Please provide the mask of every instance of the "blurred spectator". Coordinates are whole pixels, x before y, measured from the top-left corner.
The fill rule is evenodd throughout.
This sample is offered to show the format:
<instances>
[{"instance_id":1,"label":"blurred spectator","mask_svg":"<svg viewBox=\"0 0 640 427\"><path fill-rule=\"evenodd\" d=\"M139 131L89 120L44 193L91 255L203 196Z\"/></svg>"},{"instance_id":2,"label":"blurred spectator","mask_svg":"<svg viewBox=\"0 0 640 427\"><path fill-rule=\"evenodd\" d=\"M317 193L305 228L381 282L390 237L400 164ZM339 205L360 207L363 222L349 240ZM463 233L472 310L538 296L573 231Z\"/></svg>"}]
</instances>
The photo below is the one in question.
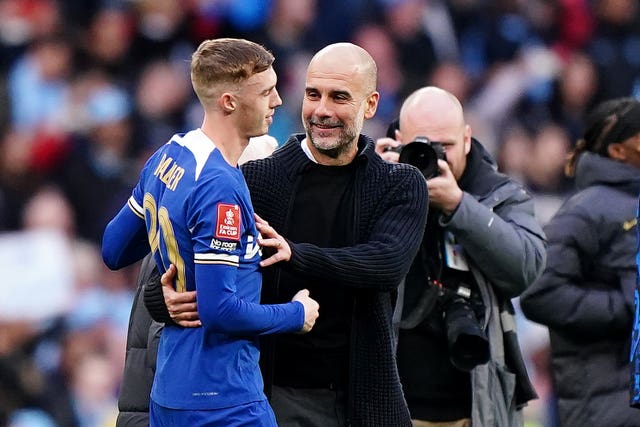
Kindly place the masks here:
<instances>
[{"instance_id":1,"label":"blurred spectator","mask_svg":"<svg viewBox=\"0 0 640 427\"><path fill-rule=\"evenodd\" d=\"M591 59L582 53L576 52L569 57L562 68L553 96L549 104L552 118L560 124L568 131L571 141L577 141L584 126L584 118L589 110L594 106L599 78L597 71Z\"/></svg>"},{"instance_id":2,"label":"blurred spectator","mask_svg":"<svg viewBox=\"0 0 640 427\"><path fill-rule=\"evenodd\" d=\"M564 62L556 62L557 71L550 74L548 79L544 80L542 84L530 86L516 107L517 111L515 120L519 121L530 132L535 133L539 127L553 121L564 127L569 134L571 145L580 138L583 127L583 121L587 110L594 106L599 77L594 64L588 56L580 52L576 52L569 55Z\"/></svg>"},{"instance_id":3,"label":"blurred spectator","mask_svg":"<svg viewBox=\"0 0 640 427\"><path fill-rule=\"evenodd\" d=\"M14 61L22 54L24 50L32 41L47 38L60 31L63 27L63 17L58 3L54 0L0 0L0 72L5 72Z\"/></svg>"},{"instance_id":4,"label":"blurred spectator","mask_svg":"<svg viewBox=\"0 0 640 427\"><path fill-rule=\"evenodd\" d=\"M187 61L194 47L188 29L189 8L184 6L180 0L140 0L132 3L137 18L134 36L131 42L131 54L128 66L134 69L140 69L152 61L160 59L165 59L173 61Z\"/></svg>"},{"instance_id":5,"label":"blurred spectator","mask_svg":"<svg viewBox=\"0 0 640 427\"><path fill-rule=\"evenodd\" d=\"M435 49L430 36L423 25L423 16L426 10L424 0L387 0L385 8L385 27L395 46L395 50L402 73L403 79L400 83L402 85L397 96L399 100L405 99L412 91L419 87L424 86L426 77L430 74L436 63ZM374 56L379 67L383 66L386 62L381 62ZM383 103L385 97L381 96L381 100Z\"/></svg>"},{"instance_id":6,"label":"blurred spectator","mask_svg":"<svg viewBox=\"0 0 640 427\"><path fill-rule=\"evenodd\" d=\"M363 22L367 22L367 18L373 13L376 0L316 0L315 18L312 23L311 37L309 41L309 48L314 53L329 44L351 40L355 31Z\"/></svg>"},{"instance_id":7,"label":"blurred spectator","mask_svg":"<svg viewBox=\"0 0 640 427\"><path fill-rule=\"evenodd\" d=\"M317 0L274 0L272 9L261 33L257 34L257 39L273 52L276 59L274 67L279 77L279 84L288 85L289 64L292 57L302 51L314 52L309 48L310 31L316 15Z\"/></svg>"},{"instance_id":8,"label":"blurred spectator","mask_svg":"<svg viewBox=\"0 0 640 427\"><path fill-rule=\"evenodd\" d=\"M527 165L529 161L533 142L530 135L522 126L516 125L511 125L505 129L502 138L502 144L498 154L498 165L500 170L505 173L523 183L526 181L526 175Z\"/></svg>"},{"instance_id":9,"label":"blurred spectator","mask_svg":"<svg viewBox=\"0 0 640 427\"><path fill-rule=\"evenodd\" d=\"M8 76L8 89L12 124L19 129L37 130L42 127L54 125L53 119L57 110L64 100L68 86L68 82L73 65L72 60L73 49L69 40L62 36L57 35L37 41L11 66Z\"/></svg>"},{"instance_id":10,"label":"blurred spectator","mask_svg":"<svg viewBox=\"0 0 640 427\"><path fill-rule=\"evenodd\" d=\"M284 104L276 111L270 132L280 143L284 143L292 132L302 130L299 119L301 111L299 100L303 98L306 69L313 52L312 33L312 27L317 14L317 0L273 0L271 11L263 29L256 31L256 41L262 44L272 52L276 59L273 66L278 76L278 89Z\"/></svg>"},{"instance_id":11,"label":"blurred spectator","mask_svg":"<svg viewBox=\"0 0 640 427\"><path fill-rule=\"evenodd\" d=\"M60 262L72 277L72 289L66 291L70 300L58 321L54 322L55 329L50 327L34 343L31 357L44 383L44 392L50 394L40 405L55 419L59 426L91 427L105 424L107 419L112 419L116 412L115 399L124 364L124 347L130 302L132 297L131 280L137 270L131 269L112 274L103 264L96 244L79 239L75 233L76 228L72 208L61 192L54 188L46 188L35 195L26 206L23 217L24 230L56 230L62 232L69 244L68 265ZM56 277L50 277L46 286L55 285ZM64 256L63 252L58 249L55 256ZM48 304L54 302L49 297Z\"/></svg>"},{"instance_id":12,"label":"blurred spectator","mask_svg":"<svg viewBox=\"0 0 640 427\"><path fill-rule=\"evenodd\" d=\"M42 182L43 178L32 172L30 159L32 139L26 130L21 132L11 129L2 135L0 142L0 229L4 231L17 230L21 225L20 216L25 203Z\"/></svg>"},{"instance_id":13,"label":"blurred spectator","mask_svg":"<svg viewBox=\"0 0 640 427\"><path fill-rule=\"evenodd\" d=\"M378 90L380 94L380 100L375 117L364 125L366 134L378 135L383 133L387 126L396 116L399 102L403 99L400 96L405 81L399 59L399 51L393 40L383 26L371 24L361 26L354 35L354 43L368 51L373 58L377 65L378 75Z\"/></svg>"},{"instance_id":14,"label":"blurred spectator","mask_svg":"<svg viewBox=\"0 0 640 427\"><path fill-rule=\"evenodd\" d=\"M64 190L76 213L78 232L81 236L99 243L103 231L113 211L126 200L137 175L137 166L132 160L133 130L131 120L132 104L128 94L107 80L90 77L89 86L81 103L86 111L86 124L73 134L70 152L55 173L55 178Z\"/></svg>"},{"instance_id":15,"label":"blurred spectator","mask_svg":"<svg viewBox=\"0 0 640 427\"><path fill-rule=\"evenodd\" d=\"M640 5L637 0L594 0L593 5L595 20L595 31L588 45L588 51L597 66L599 75L607 77L599 80L599 101L622 96L633 96L640 97Z\"/></svg>"},{"instance_id":16,"label":"blurred spectator","mask_svg":"<svg viewBox=\"0 0 640 427\"><path fill-rule=\"evenodd\" d=\"M470 97L472 86L472 82L460 63L453 61L441 61L436 65L431 74L429 80L429 84L443 89L449 92L461 101L461 103L466 103Z\"/></svg>"},{"instance_id":17,"label":"blurred spectator","mask_svg":"<svg viewBox=\"0 0 640 427\"><path fill-rule=\"evenodd\" d=\"M448 7L449 2L442 0L429 0L424 3L424 10L422 14L422 19L424 30L428 35L433 45L434 54L438 61L436 62L460 62L460 49L452 15Z\"/></svg>"},{"instance_id":18,"label":"blurred spectator","mask_svg":"<svg viewBox=\"0 0 640 427\"><path fill-rule=\"evenodd\" d=\"M563 170L566 159L571 149L571 142L565 129L550 121L547 125L541 126L537 133L533 136L528 158L526 159L525 172L525 182L536 197L536 215L542 224L547 223L568 196L574 192L574 183L572 178L564 175Z\"/></svg>"},{"instance_id":19,"label":"blurred spectator","mask_svg":"<svg viewBox=\"0 0 640 427\"><path fill-rule=\"evenodd\" d=\"M164 60L158 60L147 65L140 75L136 89L135 98L137 109L135 124L136 137L134 138L137 157L145 159L162 144L170 139L175 133L188 130L185 115L185 108L193 98L189 78L189 71Z\"/></svg>"},{"instance_id":20,"label":"blurred spectator","mask_svg":"<svg viewBox=\"0 0 640 427\"><path fill-rule=\"evenodd\" d=\"M565 129L553 123L549 123L538 130L533 139L531 149L525 167L526 181L534 193L550 193L561 194L567 191L568 187L572 182L566 179L564 173L564 166L571 147L571 142Z\"/></svg>"},{"instance_id":21,"label":"blurred spectator","mask_svg":"<svg viewBox=\"0 0 640 427\"><path fill-rule=\"evenodd\" d=\"M60 363L64 381L79 426L86 427L114 425L117 414L117 393L124 367L126 332L131 301L133 297L131 282L135 269L125 270L112 275L102 263L97 247L92 245L85 250L84 261L95 267L91 277L85 277L85 284L77 283L76 302L64 320L67 332L61 351Z\"/></svg>"},{"instance_id":22,"label":"blurred spectator","mask_svg":"<svg viewBox=\"0 0 640 427\"><path fill-rule=\"evenodd\" d=\"M130 78L138 71L136 67L131 67L130 60L131 43L135 29L133 12L121 7L106 7L97 10L91 17L85 36L81 41L81 57L80 66L84 69L96 68L118 80Z\"/></svg>"},{"instance_id":23,"label":"blurred spectator","mask_svg":"<svg viewBox=\"0 0 640 427\"><path fill-rule=\"evenodd\" d=\"M553 48L561 58L565 58L574 52L582 50L589 41L592 36L594 23L589 0L567 0L553 1L543 0L551 7L555 7L556 12L554 22L555 26L554 30L555 40L549 40Z\"/></svg>"}]
</instances>

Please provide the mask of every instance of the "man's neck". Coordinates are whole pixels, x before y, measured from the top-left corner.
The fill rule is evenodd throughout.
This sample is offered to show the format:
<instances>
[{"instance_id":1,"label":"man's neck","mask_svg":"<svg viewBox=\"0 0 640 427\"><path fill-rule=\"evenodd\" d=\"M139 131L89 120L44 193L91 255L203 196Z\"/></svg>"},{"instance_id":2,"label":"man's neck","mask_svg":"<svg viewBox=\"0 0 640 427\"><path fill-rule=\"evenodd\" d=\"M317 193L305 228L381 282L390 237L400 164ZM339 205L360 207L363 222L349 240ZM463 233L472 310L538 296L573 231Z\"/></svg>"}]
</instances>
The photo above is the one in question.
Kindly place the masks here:
<instances>
[{"instance_id":1,"label":"man's neck","mask_svg":"<svg viewBox=\"0 0 640 427\"><path fill-rule=\"evenodd\" d=\"M235 167L238 163L238 160L249 143L249 139L240 137L234 127L230 123L228 127L223 123L220 125L214 127L209 125L210 121L205 118L204 122L200 129L212 142L220 152L226 162Z\"/></svg>"},{"instance_id":2,"label":"man's neck","mask_svg":"<svg viewBox=\"0 0 640 427\"><path fill-rule=\"evenodd\" d=\"M343 166L352 163L357 154L357 141L355 141L349 149L343 152L336 158L330 156L323 153L314 147L309 141L308 137L305 137L301 143L301 147L310 160L324 166Z\"/></svg>"}]
</instances>

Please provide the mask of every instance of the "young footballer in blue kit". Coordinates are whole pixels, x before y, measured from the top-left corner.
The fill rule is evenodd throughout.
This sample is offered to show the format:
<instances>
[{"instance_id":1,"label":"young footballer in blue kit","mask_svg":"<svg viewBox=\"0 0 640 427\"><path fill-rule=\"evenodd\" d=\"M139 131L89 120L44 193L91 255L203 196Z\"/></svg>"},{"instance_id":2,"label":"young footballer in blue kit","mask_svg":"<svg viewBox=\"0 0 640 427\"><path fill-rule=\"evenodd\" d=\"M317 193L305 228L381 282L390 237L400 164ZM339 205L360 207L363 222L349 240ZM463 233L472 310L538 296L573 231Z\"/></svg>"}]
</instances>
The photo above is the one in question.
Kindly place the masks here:
<instances>
[{"instance_id":1,"label":"young footballer in blue kit","mask_svg":"<svg viewBox=\"0 0 640 427\"><path fill-rule=\"evenodd\" d=\"M240 426L276 426L275 418L263 392L263 383L258 364L259 353L257 337L264 334L287 332L309 332L318 314L318 306L305 290L298 292L289 304L259 305L261 285L259 236L248 190L237 161L251 137L266 134L275 109L282 102L276 89L276 75L272 67L274 57L260 45L241 39L216 39L203 42L191 58L191 82L205 112L203 127L184 134L177 134L147 160L129 201L107 226L103 241L103 259L110 268L118 269L139 260L151 250L160 271L176 269L175 289L179 291L197 291L201 328L188 328L166 325L160 340L156 371L151 395L150 422L151 426Z\"/></svg>"}]
</instances>

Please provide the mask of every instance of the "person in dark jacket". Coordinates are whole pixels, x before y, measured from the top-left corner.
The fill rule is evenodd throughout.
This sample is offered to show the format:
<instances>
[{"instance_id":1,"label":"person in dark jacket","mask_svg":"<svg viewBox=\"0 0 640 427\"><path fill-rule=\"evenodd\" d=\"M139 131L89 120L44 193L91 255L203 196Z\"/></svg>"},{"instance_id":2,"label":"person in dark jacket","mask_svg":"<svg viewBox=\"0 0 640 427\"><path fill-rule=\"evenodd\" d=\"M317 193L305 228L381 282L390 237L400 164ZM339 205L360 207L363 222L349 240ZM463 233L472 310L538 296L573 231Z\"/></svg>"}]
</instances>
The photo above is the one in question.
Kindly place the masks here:
<instances>
[{"instance_id":1,"label":"person in dark jacket","mask_svg":"<svg viewBox=\"0 0 640 427\"><path fill-rule=\"evenodd\" d=\"M262 262L264 268L262 303L272 303L287 298L292 288L303 283L321 306L322 310L312 334L307 336L285 335L262 343L261 359L265 383L279 426L368 426L402 427L411 425L409 412L403 395L395 361L392 320L398 285L407 272L421 240L427 212L427 193L425 181L417 169L409 165L385 163L375 152L373 140L360 134L364 121L375 114L379 96L376 90L376 66L369 54L360 47L347 43L338 43L324 48L315 55L308 68L302 114L306 134L294 135L269 158L248 163L242 166L255 210L268 224L259 222L263 250L270 251ZM163 286L168 308L174 321L192 320L179 303L187 302L196 295L172 293L169 286ZM153 313L162 313L162 308L148 306ZM171 277L165 273L162 280L169 285ZM274 231L281 231L287 239Z\"/></svg>"},{"instance_id":2,"label":"person in dark jacket","mask_svg":"<svg viewBox=\"0 0 640 427\"><path fill-rule=\"evenodd\" d=\"M518 295L541 274L546 255L544 233L535 218L533 200L520 184L498 171L494 160L481 144L473 138L470 126L466 124L462 106L454 95L437 87L419 88L405 100L400 111L399 128L388 133L396 138L380 138L375 147L381 156L420 165L427 181L430 204L426 228L420 249L405 280L402 318L398 343L398 363L401 380L415 426L523 426L522 407L536 395L529 381L515 334L515 324L510 299ZM440 145L445 154L441 160L425 161L427 153ZM395 159L387 148L403 147Z\"/></svg>"},{"instance_id":3,"label":"person in dark jacket","mask_svg":"<svg viewBox=\"0 0 640 427\"><path fill-rule=\"evenodd\" d=\"M149 426L149 397L155 371L157 348L163 324L153 321L144 305L144 283L152 283L159 280L160 275L155 267L155 263L151 255L147 255L142 262L130 316L127 336L125 364L122 383L120 387L118 399L118 415L115 427L144 427Z\"/></svg>"},{"instance_id":4,"label":"person in dark jacket","mask_svg":"<svg viewBox=\"0 0 640 427\"><path fill-rule=\"evenodd\" d=\"M558 404L560 426L640 426L640 414L629 406L629 356L633 314L633 296L636 284L635 247L637 199L640 188L640 102L629 97L602 102L588 115L583 139L579 140L567 164L566 173L575 175L578 192L566 201L544 229L549 239L548 263L541 277L521 295L521 309L528 318L549 328L554 389Z\"/></svg>"}]
</instances>

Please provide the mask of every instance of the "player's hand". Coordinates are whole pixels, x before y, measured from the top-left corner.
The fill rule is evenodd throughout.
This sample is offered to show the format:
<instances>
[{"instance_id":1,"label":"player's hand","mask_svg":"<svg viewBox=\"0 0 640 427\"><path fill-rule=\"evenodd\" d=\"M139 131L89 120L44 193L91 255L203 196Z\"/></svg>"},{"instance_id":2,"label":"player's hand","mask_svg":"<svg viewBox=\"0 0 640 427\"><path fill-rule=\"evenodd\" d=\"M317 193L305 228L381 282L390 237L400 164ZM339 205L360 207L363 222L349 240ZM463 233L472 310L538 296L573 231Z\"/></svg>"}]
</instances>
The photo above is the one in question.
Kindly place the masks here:
<instances>
[{"instance_id":1,"label":"player's hand","mask_svg":"<svg viewBox=\"0 0 640 427\"><path fill-rule=\"evenodd\" d=\"M391 138L386 137L377 139L375 146L375 152L381 156L385 160L394 163L398 163L399 159L399 150L402 146L401 142Z\"/></svg>"},{"instance_id":2,"label":"player's hand","mask_svg":"<svg viewBox=\"0 0 640 427\"><path fill-rule=\"evenodd\" d=\"M319 314L319 305L314 299L310 298L308 289L304 289L297 292L291 300L301 302L304 307L304 311L305 315L304 324L302 328L298 333L307 333L312 329Z\"/></svg>"},{"instance_id":3,"label":"player's hand","mask_svg":"<svg viewBox=\"0 0 640 427\"><path fill-rule=\"evenodd\" d=\"M176 292L173 285L177 272L175 265L171 264L167 270L162 276L161 281L164 300L171 318L177 324L183 327L197 327L202 326L197 310L196 295L196 291L182 292Z\"/></svg>"},{"instance_id":4,"label":"player's hand","mask_svg":"<svg viewBox=\"0 0 640 427\"><path fill-rule=\"evenodd\" d=\"M266 267L281 261L288 261L291 257L291 249L286 239L277 233L274 228L269 225L267 221L264 220L256 214L255 215L257 229L261 233L258 239L258 243L261 247L274 249L275 253L260 262L260 267Z\"/></svg>"}]
</instances>

